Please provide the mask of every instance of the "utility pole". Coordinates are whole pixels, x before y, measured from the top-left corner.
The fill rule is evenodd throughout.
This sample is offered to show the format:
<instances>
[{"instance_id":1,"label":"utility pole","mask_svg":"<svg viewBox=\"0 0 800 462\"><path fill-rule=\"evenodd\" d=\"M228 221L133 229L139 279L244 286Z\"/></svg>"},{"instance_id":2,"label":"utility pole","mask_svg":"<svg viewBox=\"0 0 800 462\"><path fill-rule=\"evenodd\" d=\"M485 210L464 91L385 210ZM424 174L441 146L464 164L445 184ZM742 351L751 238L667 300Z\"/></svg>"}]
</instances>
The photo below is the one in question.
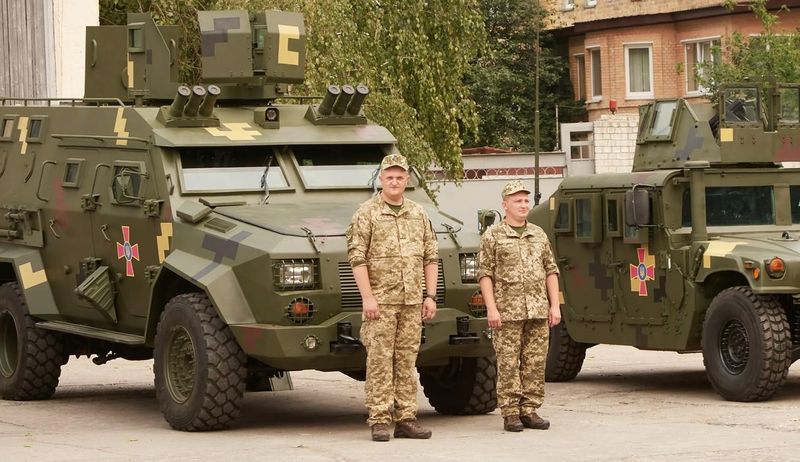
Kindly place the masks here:
<instances>
[{"instance_id":1,"label":"utility pole","mask_svg":"<svg viewBox=\"0 0 800 462\"><path fill-rule=\"evenodd\" d=\"M539 181L540 147L540 124L539 101L540 46L541 17L536 26L536 37L534 46L535 56L535 139L534 157L535 155L534 176L534 205L538 205L541 199L541 195ZM540 2L538 7L541 8Z\"/></svg>"}]
</instances>

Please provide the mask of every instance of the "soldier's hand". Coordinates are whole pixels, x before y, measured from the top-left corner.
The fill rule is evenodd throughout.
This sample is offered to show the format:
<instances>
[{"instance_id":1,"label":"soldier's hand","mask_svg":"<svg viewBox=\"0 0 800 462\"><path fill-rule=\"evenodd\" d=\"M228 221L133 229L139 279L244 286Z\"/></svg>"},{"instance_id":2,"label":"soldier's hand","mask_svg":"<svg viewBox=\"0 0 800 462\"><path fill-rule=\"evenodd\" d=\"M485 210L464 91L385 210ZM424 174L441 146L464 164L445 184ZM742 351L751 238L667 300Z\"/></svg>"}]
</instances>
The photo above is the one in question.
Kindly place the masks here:
<instances>
[{"instance_id":1,"label":"soldier's hand","mask_svg":"<svg viewBox=\"0 0 800 462\"><path fill-rule=\"evenodd\" d=\"M559 304L554 306L551 306L548 312L548 317L549 327L553 327L557 325L561 322L561 313Z\"/></svg>"},{"instance_id":2,"label":"soldier's hand","mask_svg":"<svg viewBox=\"0 0 800 462\"><path fill-rule=\"evenodd\" d=\"M502 324L501 318L499 312L495 309L487 310L487 318L489 327L494 328L501 328Z\"/></svg>"},{"instance_id":3,"label":"soldier's hand","mask_svg":"<svg viewBox=\"0 0 800 462\"><path fill-rule=\"evenodd\" d=\"M423 302L422 307L422 319L426 321L432 319L435 315L437 310L436 303L430 298L426 297Z\"/></svg>"},{"instance_id":4,"label":"soldier's hand","mask_svg":"<svg viewBox=\"0 0 800 462\"><path fill-rule=\"evenodd\" d=\"M364 318L371 320L376 320L380 318L380 314L379 307L377 301L374 297L370 297L363 300L363 304L362 305Z\"/></svg>"}]
</instances>

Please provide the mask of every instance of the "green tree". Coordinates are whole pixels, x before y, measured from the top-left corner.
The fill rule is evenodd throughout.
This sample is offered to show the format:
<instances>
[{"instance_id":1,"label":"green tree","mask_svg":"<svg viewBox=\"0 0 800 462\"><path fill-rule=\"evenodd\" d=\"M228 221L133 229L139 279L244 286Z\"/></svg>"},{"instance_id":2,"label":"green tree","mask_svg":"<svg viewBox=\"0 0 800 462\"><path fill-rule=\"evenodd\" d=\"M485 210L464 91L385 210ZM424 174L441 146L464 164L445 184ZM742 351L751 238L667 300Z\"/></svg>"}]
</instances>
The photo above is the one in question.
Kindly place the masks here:
<instances>
[{"instance_id":1,"label":"green tree","mask_svg":"<svg viewBox=\"0 0 800 462\"><path fill-rule=\"evenodd\" d=\"M747 37L737 31L732 34L729 40L724 41L721 48L723 59L701 64L695 71L698 75L698 80L706 90L706 95L713 101L718 101L720 85L729 82L741 82L748 78L753 78L767 82L773 78L778 82L800 82L800 32L796 29L787 32L776 30L779 23L779 13L788 10L785 6L776 11L767 8L767 0L753 0L748 6L762 24L762 31L759 35ZM724 5L731 10L740 3L734 0L725 0Z\"/></svg>"},{"instance_id":2,"label":"green tree","mask_svg":"<svg viewBox=\"0 0 800 462\"><path fill-rule=\"evenodd\" d=\"M196 83L199 73L196 10L247 9L251 11L278 9L304 12L308 36L307 73L305 84L293 88L294 95L322 95L326 84L366 82L372 92L363 107L368 117L390 129L397 138L400 149L412 163L424 172L432 162L441 166L449 177L459 177L462 165L460 152L463 134L468 135L477 129L478 117L463 77L485 40L482 17L476 0L298 0L101 0L101 21L106 24L124 24L126 11L152 11L158 23L180 25L184 33L182 80Z\"/></svg>"},{"instance_id":3,"label":"green tree","mask_svg":"<svg viewBox=\"0 0 800 462\"><path fill-rule=\"evenodd\" d=\"M535 98L535 61L536 31L545 28L548 12L536 2L529 0L481 0L481 11L485 21L488 44L487 48L467 74L467 81L477 105L480 120L477 135L466 138L468 146L485 145L529 151L534 150ZM555 109L556 105L565 106L560 117L562 122L574 119L573 109L578 105L573 101L567 63L562 58L556 42L550 34L542 32L540 38L540 111L541 149L546 150L552 149L557 143Z\"/></svg>"}]
</instances>

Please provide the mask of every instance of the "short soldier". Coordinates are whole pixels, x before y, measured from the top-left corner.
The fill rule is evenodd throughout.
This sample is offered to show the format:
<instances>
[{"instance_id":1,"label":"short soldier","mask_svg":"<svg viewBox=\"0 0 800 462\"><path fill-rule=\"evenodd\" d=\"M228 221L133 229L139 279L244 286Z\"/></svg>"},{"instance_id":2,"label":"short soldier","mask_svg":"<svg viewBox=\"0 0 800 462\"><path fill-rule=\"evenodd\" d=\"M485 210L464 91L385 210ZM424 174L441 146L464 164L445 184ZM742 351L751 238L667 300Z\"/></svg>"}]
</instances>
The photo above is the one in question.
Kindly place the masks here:
<instances>
[{"instance_id":1,"label":"short soldier","mask_svg":"<svg viewBox=\"0 0 800 462\"><path fill-rule=\"evenodd\" d=\"M561 319L558 283L558 271L547 236L540 227L526 221L530 209L529 192L518 179L505 185L502 191L502 205L506 215L502 222L487 228L482 237L479 256L479 282L486 306L489 326L493 329L493 342L497 357L498 372L497 395L505 430L519 432L525 427L546 430L550 424L536 413L544 399L544 373L550 327L557 325Z\"/></svg>"},{"instance_id":2,"label":"short soldier","mask_svg":"<svg viewBox=\"0 0 800 462\"><path fill-rule=\"evenodd\" d=\"M380 167L381 193L360 205L347 232L348 255L363 303L363 323L361 329L361 340L367 351L366 380L366 405L369 411L368 421L374 441L389 441L389 425L394 419L396 423L394 434L396 438L430 438L431 431L423 428L416 421L417 382L415 365L420 344L422 320L432 319L436 312L436 292L438 265L438 245L428 216L420 205L403 196L409 179L408 166L405 156L395 154L384 157ZM423 274L426 294L423 298Z\"/></svg>"}]
</instances>

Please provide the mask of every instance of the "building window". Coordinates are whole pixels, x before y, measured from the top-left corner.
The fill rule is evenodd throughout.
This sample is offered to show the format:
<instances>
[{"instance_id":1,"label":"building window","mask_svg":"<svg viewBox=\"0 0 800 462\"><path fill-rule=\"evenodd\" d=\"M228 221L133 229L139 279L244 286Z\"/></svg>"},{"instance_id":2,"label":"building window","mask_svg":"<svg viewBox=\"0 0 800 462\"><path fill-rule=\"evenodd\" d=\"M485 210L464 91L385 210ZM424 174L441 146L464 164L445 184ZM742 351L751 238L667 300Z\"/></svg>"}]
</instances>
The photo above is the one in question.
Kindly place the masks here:
<instances>
[{"instance_id":1,"label":"building window","mask_svg":"<svg viewBox=\"0 0 800 462\"><path fill-rule=\"evenodd\" d=\"M689 42L685 44L686 64L687 93L701 93L705 91L699 81L704 72L703 65L705 63L719 62L719 52L720 40L718 39L712 39Z\"/></svg>"},{"instance_id":2,"label":"building window","mask_svg":"<svg viewBox=\"0 0 800 462\"><path fill-rule=\"evenodd\" d=\"M575 4L574 0L563 0L563 4L562 2L564 12L565 11L569 11L574 9L575 5Z\"/></svg>"},{"instance_id":3,"label":"building window","mask_svg":"<svg viewBox=\"0 0 800 462\"><path fill-rule=\"evenodd\" d=\"M572 132L570 135L570 158L573 160L589 160L594 158L593 153L593 132Z\"/></svg>"},{"instance_id":4,"label":"building window","mask_svg":"<svg viewBox=\"0 0 800 462\"><path fill-rule=\"evenodd\" d=\"M582 53L577 55L575 55L576 69L577 91L576 94L578 100L586 100L586 88L585 81L586 83L585 72L585 57Z\"/></svg>"},{"instance_id":5,"label":"building window","mask_svg":"<svg viewBox=\"0 0 800 462\"><path fill-rule=\"evenodd\" d=\"M626 75L626 97L632 99L641 98L648 99L653 98L652 49L652 45L629 45L625 47Z\"/></svg>"},{"instance_id":6,"label":"building window","mask_svg":"<svg viewBox=\"0 0 800 462\"><path fill-rule=\"evenodd\" d=\"M602 98L601 55L600 48L595 48L590 50L591 64L591 68L592 98L598 100Z\"/></svg>"},{"instance_id":7,"label":"building window","mask_svg":"<svg viewBox=\"0 0 800 462\"><path fill-rule=\"evenodd\" d=\"M597 4L597 0L586 0L586 7L588 8L595 7Z\"/></svg>"}]
</instances>

